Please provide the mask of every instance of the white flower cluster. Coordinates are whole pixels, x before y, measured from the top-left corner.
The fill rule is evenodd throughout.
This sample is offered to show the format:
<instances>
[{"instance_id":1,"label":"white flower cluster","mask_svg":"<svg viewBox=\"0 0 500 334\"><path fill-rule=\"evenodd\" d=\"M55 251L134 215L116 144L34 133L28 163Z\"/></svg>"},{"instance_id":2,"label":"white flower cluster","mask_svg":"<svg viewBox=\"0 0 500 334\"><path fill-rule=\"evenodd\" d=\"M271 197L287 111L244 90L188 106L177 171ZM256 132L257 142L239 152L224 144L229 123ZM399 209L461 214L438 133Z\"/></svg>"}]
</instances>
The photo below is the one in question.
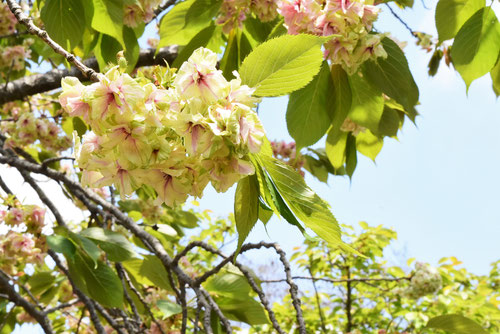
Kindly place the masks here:
<instances>
[{"instance_id":1,"label":"white flower cluster","mask_svg":"<svg viewBox=\"0 0 500 334\"><path fill-rule=\"evenodd\" d=\"M398 288L396 293L403 297L413 299L417 299L430 294L434 294L438 292L441 288L442 284L442 279L440 274L437 269L432 267L428 264L417 262L415 265L415 271L410 280L410 284L406 289Z\"/></svg>"}]
</instances>

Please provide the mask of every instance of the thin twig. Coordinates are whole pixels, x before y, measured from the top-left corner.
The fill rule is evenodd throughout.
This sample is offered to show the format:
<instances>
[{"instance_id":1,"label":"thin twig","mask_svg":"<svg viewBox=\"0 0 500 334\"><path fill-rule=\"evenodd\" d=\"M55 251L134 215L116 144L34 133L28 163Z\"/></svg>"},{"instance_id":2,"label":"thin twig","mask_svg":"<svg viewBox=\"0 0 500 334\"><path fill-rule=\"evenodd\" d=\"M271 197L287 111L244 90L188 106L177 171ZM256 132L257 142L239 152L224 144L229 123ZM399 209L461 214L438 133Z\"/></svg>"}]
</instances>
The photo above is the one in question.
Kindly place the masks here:
<instances>
[{"instance_id":1,"label":"thin twig","mask_svg":"<svg viewBox=\"0 0 500 334\"><path fill-rule=\"evenodd\" d=\"M388 7L392 15L412 34L412 36L417 37L416 33L412 30L406 22L395 12L389 4L385 3L385 6Z\"/></svg>"},{"instance_id":2,"label":"thin twig","mask_svg":"<svg viewBox=\"0 0 500 334\"><path fill-rule=\"evenodd\" d=\"M65 303L61 304L55 307L48 309L45 310L44 313L47 314L55 312L59 310L73 306L81 301L78 299L75 300L67 303Z\"/></svg>"},{"instance_id":3,"label":"thin twig","mask_svg":"<svg viewBox=\"0 0 500 334\"><path fill-rule=\"evenodd\" d=\"M63 56L66 60L74 65L87 77L92 81L98 81L99 79L98 73L85 65L72 54L67 51L62 47L50 38L50 37L46 31L39 28L34 24L32 19L24 13L20 5L13 0L6 0L6 2L9 7L11 11L16 17L18 21L26 26L29 33L39 37L57 53Z\"/></svg>"},{"instance_id":4,"label":"thin twig","mask_svg":"<svg viewBox=\"0 0 500 334\"><path fill-rule=\"evenodd\" d=\"M62 157L54 157L46 159L43 161L42 162L42 166L46 167L49 164L53 162L64 160L70 160L75 161L75 158L71 157L64 156Z\"/></svg>"},{"instance_id":5,"label":"thin twig","mask_svg":"<svg viewBox=\"0 0 500 334\"><path fill-rule=\"evenodd\" d=\"M30 303L17 292L14 286L10 284L8 275L7 275L0 269L0 286L1 290L7 294L10 301L21 307L31 316L38 322L45 332L45 333L50 334L54 333L52 327L48 318L44 313L36 308L36 306Z\"/></svg>"},{"instance_id":6,"label":"thin twig","mask_svg":"<svg viewBox=\"0 0 500 334\"><path fill-rule=\"evenodd\" d=\"M410 280L411 276L400 277L392 278L394 277L380 278L361 278L339 279L334 279L322 277L298 276L293 276L292 279L308 280L323 281L333 283L359 282L364 282L362 283L373 281L378 281L395 282L403 280ZM271 280L262 280L261 283L279 283L286 282L286 279L275 279Z\"/></svg>"}]
</instances>

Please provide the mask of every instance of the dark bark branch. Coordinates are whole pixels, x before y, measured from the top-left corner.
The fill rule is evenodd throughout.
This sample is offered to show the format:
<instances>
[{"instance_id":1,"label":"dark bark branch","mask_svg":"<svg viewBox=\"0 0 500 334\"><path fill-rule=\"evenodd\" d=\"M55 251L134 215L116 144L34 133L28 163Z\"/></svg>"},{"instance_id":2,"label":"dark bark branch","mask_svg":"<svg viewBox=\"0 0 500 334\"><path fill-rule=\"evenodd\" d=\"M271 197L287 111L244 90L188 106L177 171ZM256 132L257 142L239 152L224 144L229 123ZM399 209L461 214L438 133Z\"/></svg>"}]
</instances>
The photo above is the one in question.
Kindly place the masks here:
<instances>
[{"instance_id":1,"label":"dark bark branch","mask_svg":"<svg viewBox=\"0 0 500 334\"><path fill-rule=\"evenodd\" d=\"M116 263L115 266L116 269L119 277L122 283L125 298L129 304L131 309L134 316L134 318L137 323L141 323L142 321L136 306L134 302L129 294L127 290L127 286L125 278L125 271L123 267L120 263Z\"/></svg>"},{"instance_id":2,"label":"dark bark branch","mask_svg":"<svg viewBox=\"0 0 500 334\"><path fill-rule=\"evenodd\" d=\"M316 284L316 280L314 279L312 279L312 283L315 294L315 298L319 315L322 333L325 334L327 333L327 330L325 325L325 321L323 313L321 306L320 299ZM308 269L310 275L313 276L312 271L310 266Z\"/></svg>"},{"instance_id":3,"label":"dark bark branch","mask_svg":"<svg viewBox=\"0 0 500 334\"><path fill-rule=\"evenodd\" d=\"M87 80L77 67L73 67L69 69L55 69L42 74L36 74L28 76L9 82L4 89L0 90L0 105L7 102L24 99L25 97L53 90L61 87L61 78L68 76L73 76L83 81ZM171 46L160 49L155 57L156 49L141 49L136 67L159 65L164 65L166 60L170 65L177 56L177 46ZM96 58L90 58L82 62L84 65L94 70L98 71L98 64Z\"/></svg>"},{"instance_id":4,"label":"dark bark branch","mask_svg":"<svg viewBox=\"0 0 500 334\"><path fill-rule=\"evenodd\" d=\"M65 303L64 303L49 309L47 309L43 312L46 314L49 314L65 308L71 307L80 302L80 300L78 299L71 302Z\"/></svg>"},{"instance_id":5,"label":"dark bark branch","mask_svg":"<svg viewBox=\"0 0 500 334\"><path fill-rule=\"evenodd\" d=\"M347 280L346 285L346 297L345 308L347 320L346 327L346 331L348 334L351 330L353 325L352 320L352 282L350 281L351 277L351 273L350 268L348 265L346 268L348 282Z\"/></svg>"},{"instance_id":6,"label":"dark bark branch","mask_svg":"<svg viewBox=\"0 0 500 334\"><path fill-rule=\"evenodd\" d=\"M50 334L54 333L51 325L49 320L45 314L41 311L37 309L35 305L32 304L22 297L16 290L14 286L9 283L9 278L0 269L0 287L1 291L8 295L10 301L21 307L37 321L43 329L45 333Z\"/></svg>"},{"instance_id":7,"label":"dark bark branch","mask_svg":"<svg viewBox=\"0 0 500 334\"><path fill-rule=\"evenodd\" d=\"M63 274L67 276L71 286L72 286L73 291L84 304L89 312L90 318L98 334L106 334L106 331L101 322L91 299L85 295L82 291L78 289L71 278L68 270L62 263L57 254L53 251L49 249L48 253L54 261L56 265L63 273Z\"/></svg>"},{"instance_id":8,"label":"dark bark branch","mask_svg":"<svg viewBox=\"0 0 500 334\"><path fill-rule=\"evenodd\" d=\"M102 210L98 208L94 208L95 210L107 212L116 218L116 222L125 227L145 244L148 249L158 257L167 270L171 270L178 278L180 284L188 284L194 291L207 312L214 310L222 321L227 332L231 334L231 328L229 322L220 309L209 294L200 287L195 285L194 281L177 265L172 263L172 259L157 239L145 231L123 212L97 195L86 190L77 182L69 178L63 173L57 171L19 158L8 154L6 150L0 148L0 163L8 164L18 169L46 175L54 180L59 181L65 184L69 191L79 199L84 200L88 199L102 207ZM95 306L112 326L113 319L108 319L102 311L102 307L95 302ZM206 333L213 333L209 323Z\"/></svg>"},{"instance_id":9,"label":"dark bark branch","mask_svg":"<svg viewBox=\"0 0 500 334\"><path fill-rule=\"evenodd\" d=\"M71 63L76 67L88 78L92 81L98 81L98 73L94 70L84 64L79 60L72 54L67 51L54 41L50 37L47 32L39 28L34 24L32 19L24 13L20 5L13 0L6 0L6 2L12 12L20 23L26 26L29 33L39 37L57 53L63 56L67 61Z\"/></svg>"},{"instance_id":10,"label":"dark bark branch","mask_svg":"<svg viewBox=\"0 0 500 334\"><path fill-rule=\"evenodd\" d=\"M321 277L303 276L294 276L291 278L295 279L308 280L323 281L331 283L335 283L358 282L362 282L364 283L374 281L397 282L403 280L410 280L411 278L410 276L400 277L395 278L391 277L385 278L361 278L339 279L333 279ZM286 282L286 279L276 279L272 280L262 280L261 283L279 283Z\"/></svg>"}]
</instances>

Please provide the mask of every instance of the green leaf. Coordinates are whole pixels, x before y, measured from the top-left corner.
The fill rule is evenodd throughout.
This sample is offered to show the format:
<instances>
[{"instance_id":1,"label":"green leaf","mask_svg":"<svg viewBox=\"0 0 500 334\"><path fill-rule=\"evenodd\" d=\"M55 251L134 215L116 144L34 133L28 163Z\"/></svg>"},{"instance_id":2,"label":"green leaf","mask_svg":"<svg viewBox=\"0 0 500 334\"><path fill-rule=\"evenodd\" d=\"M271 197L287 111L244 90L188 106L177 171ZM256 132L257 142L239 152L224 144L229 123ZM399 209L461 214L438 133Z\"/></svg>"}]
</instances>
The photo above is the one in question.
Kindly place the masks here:
<instances>
[{"instance_id":1,"label":"green leaf","mask_svg":"<svg viewBox=\"0 0 500 334\"><path fill-rule=\"evenodd\" d=\"M436 7L435 18L436 26L439 38L439 42L454 38L457 33L466 21L475 13L480 9L484 7L486 3L485 0L440 0Z\"/></svg>"},{"instance_id":2,"label":"green leaf","mask_svg":"<svg viewBox=\"0 0 500 334\"><path fill-rule=\"evenodd\" d=\"M160 39L158 49L165 46L174 45L187 45L195 35L208 26L214 21L206 15L199 18L199 20L195 20L192 15L198 11L200 7L198 5L205 2L205 0L198 1L192 0L188 0L177 4L162 18L159 29ZM188 20L190 21L189 25L187 24ZM192 5L195 9L191 9Z\"/></svg>"},{"instance_id":3,"label":"green leaf","mask_svg":"<svg viewBox=\"0 0 500 334\"><path fill-rule=\"evenodd\" d=\"M109 64L117 64L117 53L123 50L122 45L114 38L105 34L101 34L98 39L98 41L94 52L98 61L99 67L102 71ZM123 38L128 48L124 50L124 55L128 64L127 69L129 72L133 70L137 62L140 50L134 30L125 26L123 29Z\"/></svg>"},{"instance_id":4,"label":"green leaf","mask_svg":"<svg viewBox=\"0 0 500 334\"><path fill-rule=\"evenodd\" d=\"M162 314L164 320L165 319L170 317L176 314L178 314L182 312L182 307L179 305L170 301L166 300L158 300L157 304L156 304Z\"/></svg>"},{"instance_id":5,"label":"green leaf","mask_svg":"<svg viewBox=\"0 0 500 334\"><path fill-rule=\"evenodd\" d=\"M374 132L378 132L379 123L383 114L384 106L384 99L381 92L376 88L368 83L365 79L356 74L349 78L353 96L352 101L352 106L349 115L350 119L359 125L367 128Z\"/></svg>"},{"instance_id":6,"label":"green leaf","mask_svg":"<svg viewBox=\"0 0 500 334\"><path fill-rule=\"evenodd\" d=\"M38 296L42 294L46 291L52 287L56 280L54 276L49 272L39 272L34 274L28 279L28 283L30 287L30 290L33 295Z\"/></svg>"},{"instance_id":7,"label":"green leaf","mask_svg":"<svg viewBox=\"0 0 500 334\"><path fill-rule=\"evenodd\" d=\"M450 314L448 315L443 315L435 317L429 320L426 327L431 328L443 330L456 334L488 334L488 332L482 328L479 324L472 320L463 316L456 314Z\"/></svg>"},{"instance_id":8,"label":"green leaf","mask_svg":"<svg viewBox=\"0 0 500 334\"><path fill-rule=\"evenodd\" d=\"M193 25L203 25L202 21L203 22L211 22L218 13L221 6L222 2L221 0L195 0L193 4L189 8L186 13L184 29L188 28Z\"/></svg>"},{"instance_id":9,"label":"green leaf","mask_svg":"<svg viewBox=\"0 0 500 334\"><path fill-rule=\"evenodd\" d=\"M238 253L243 243L258 220L259 214L259 186L257 178L254 174L241 179L238 183L235 195L234 207L234 211L237 233L238 231L238 243L236 253Z\"/></svg>"},{"instance_id":10,"label":"green leaf","mask_svg":"<svg viewBox=\"0 0 500 334\"><path fill-rule=\"evenodd\" d=\"M369 130L363 131L365 132L360 132L356 137L356 149L362 154L375 161L376 156L378 155L382 148L383 144L383 140L374 135Z\"/></svg>"},{"instance_id":11,"label":"green leaf","mask_svg":"<svg viewBox=\"0 0 500 334\"><path fill-rule=\"evenodd\" d=\"M340 65L334 65L331 69L331 73L333 85L333 90L331 93L333 97L333 115L331 124L333 132L339 131L351 108L352 102L352 93L348 75L342 68Z\"/></svg>"},{"instance_id":12,"label":"green leaf","mask_svg":"<svg viewBox=\"0 0 500 334\"><path fill-rule=\"evenodd\" d=\"M348 133L340 130L334 131L332 126L328 132L326 141L325 150L329 160L334 168L338 169L343 166L344 162L345 162L347 137Z\"/></svg>"},{"instance_id":13,"label":"green leaf","mask_svg":"<svg viewBox=\"0 0 500 334\"><path fill-rule=\"evenodd\" d=\"M384 108L383 113L378 126L378 131L373 134L384 136L388 136L392 137L396 136L400 126L400 119L399 114L396 110L389 107L389 106L385 105Z\"/></svg>"},{"instance_id":14,"label":"green leaf","mask_svg":"<svg viewBox=\"0 0 500 334\"><path fill-rule=\"evenodd\" d=\"M500 24L493 10L489 7L477 11L462 27L457 34L453 43L451 53L453 64L462 77L468 89L471 82L489 72L496 64L500 50Z\"/></svg>"},{"instance_id":15,"label":"green leaf","mask_svg":"<svg viewBox=\"0 0 500 334\"><path fill-rule=\"evenodd\" d=\"M210 292L215 292L219 295L223 295L232 299L247 300L251 289L251 288L246 279L241 273L236 273L224 271L219 274L211 277L204 285L205 289Z\"/></svg>"},{"instance_id":16,"label":"green leaf","mask_svg":"<svg viewBox=\"0 0 500 334\"><path fill-rule=\"evenodd\" d=\"M107 255L109 260L115 262L119 262L127 260L137 256L131 244L124 236L119 233L97 227L91 227L80 232L80 236L81 235L94 241Z\"/></svg>"},{"instance_id":17,"label":"green leaf","mask_svg":"<svg viewBox=\"0 0 500 334\"><path fill-rule=\"evenodd\" d=\"M46 0L44 5L40 13L40 16L44 24L44 28L53 40L65 48L71 50L79 44L82 38L86 23L85 20L84 7L81 0Z\"/></svg>"},{"instance_id":18,"label":"green leaf","mask_svg":"<svg viewBox=\"0 0 500 334\"><path fill-rule=\"evenodd\" d=\"M66 256L72 257L75 253L76 252L76 248L74 244L68 239L62 236L56 235L50 235L46 237L47 243L50 249L54 250L55 252L64 254Z\"/></svg>"},{"instance_id":19,"label":"green leaf","mask_svg":"<svg viewBox=\"0 0 500 334\"><path fill-rule=\"evenodd\" d=\"M123 9L124 5L122 0L93 0L94 9L94 13L91 24L92 28L102 33L110 36L116 39L121 44L124 49L126 48L126 44L123 38L123 18L124 14Z\"/></svg>"},{"instance_id":20,"label":"green leaf","mask_svg":"<svg viewBox=\"0 0 500 334\"><path fill-rule=\"evenodd\" d=\"M391 39L386 37L382 40L382 44L388 56L385 59L380 57L373 61L366 61L362 67L363 74L367 81L373 86L398 102L407 110L412 110L418 102L419 96L418 88L409 69L408 63L404 54L400 47Z\"/></svg>"},{"instance_id":21,"label":"green leaf","mask_svg":"<svg viewBox=\"0 0 500 334\"><path fill-rule=\"evenodd\" d=\"M347 175L348 175L351 179L357 164L357 151L356 146L357 138L350 133L348 133L346 145L346 163L345 170Z\"/></svg>"},{"instance_id":22,"label":"green leaf","mask_svg":"<svg viewBox=\"0 0 500 334\"><path fill-rule=\"evenodd\" d=\"M340 229L337 221L329 209L329 205L324 201L308 187L301 176L294 170L280 161L270 157L259 155L259 159L265 169L269 174L273 182L286 203L294 214L304 223L304 225L312 230L321 238L331 245L335 247L339 246L345 249L350 248L342 242Z\"/></svg>"},{"instance_id":23,"label":"green leaf","mask_svg":"<svg viewBox=\"0 0 500 334\"><path fill-rule=\"evenodd\" d=\"M113 270L102 261L97 261L97 267L94 268L93 260L83 252L78 251L75 255L74 260L74 270L80 275L85 285L85 288L89 295L104 306L109 307L116 307L121 308L123 304L123 287L119 278Z\"/></svg>"},{"instance_id":24,"label":"green leaf","mask_svg":"<svg viewBox=\"0 0 500 334\"><path fill-rule=\"evenodd\" d=\"M258 302L251 298L247 298L244 300L225 298L215 298L217 304L220 308L223 313L231 320L243 322L248 324L252 326L264 324L268 324L269 322L265 311L262 305Z\"/></svg>"},{"instance_id":25,"label":"green leaf","mask_svg":"<svg viewBox=\"0 0 500 334\"><path fill-rule=\"evenodd\" d=\"M77 131L78 136L82 137L86 132L87 131L87 127L83 121L80 117L72 117L72 121L73 129Z\"/></svg>"},{"instance_id":26,"label":"green leaf","mask_svg":"<svg viewBox=\"0 0 500 334\"><path fill-rule=\"evenodd\" d=\"M137 282L149 286L156 286L166 290L171 290L170 284L168 280L168 275L163 265L159 259L154 256L147 255L142 259L134 259L126 261L122 263L126 270L135 278Z\"/></svg>"},{"instance_id":27,"label":"green leaf","mask_svg":"<svg viewBox=\"0 0 500 334\"><path fill-rule=\"evenodd\" d=\"M242 61L251 51L252 47L245 33L238 29L233 29L230 34L226 48L223 57L220 62L220 68L223 72L224 78L229 78L233 76L232 72L239 69Z\"/></svg>"},{"instance_id":28,"label":"green leaf","mask_svg":"<svg viewBox=\"0 0 500 334\"><path fill-rule=\"evenodd\" d=\"M210 25L204 29L199 32L182 50L178 55L171 66L174 67L179 68L182 64L185 61L189 58L196 49L207 46L207 45L214 34L216 27L215 25Z\"/></svg>"},{"instance_id":29,"label":"green leaf","mask_svg":"<svg viewBox=\"0 0 500 334\"><path fill-rule=\"evenodd\" d=\"M249 39L254 41L259 44L265 41L268 37L275 27L278 21L278 19L268 22L263 22L257 18L251 17L247 17L244 22L244 26L245 32L247 32L250 37Z\"/></svg>"},{"instance_id":30,"label":"green leaf","mask_svg":"<svg viewBox=\"0 0 500 334\"><path fill-rule=\"evenodd\" d=\"M497 97L500 96L500 61L497 61L497 63L495 67L491 70L490 75L491 76L493 89Z\"/></svg>"},{"instance_id":31,"label":"green leaf","mask_svg":"<svg viewBox=\"0 0 500 334\"><path fill-rule=\"evenodd\" d=\"M267 41L256 48L246 57L240 68L240 73L243 83L251 87L256 87L255 96L278 96L288 94L305 86L310 82L320 69L323 57L321 46L326 38L303 34L298 35L286 35Z\"/></svg>"},{"instance_id":32,"label":"green leaf","mask_svg":"<svg viewBox=\"0 0 500 334\"><path fill-rule=\"evenodd\" d=\"M286 116L287 127L290 134L294 139L298 148L309 146L317 142L326 132L330 125L335 106L335 95L331 93L334 89L329 66L325 60L320 71L310 83L303 88L292 93L289 99Z\"/></svg>"}]
</instances>

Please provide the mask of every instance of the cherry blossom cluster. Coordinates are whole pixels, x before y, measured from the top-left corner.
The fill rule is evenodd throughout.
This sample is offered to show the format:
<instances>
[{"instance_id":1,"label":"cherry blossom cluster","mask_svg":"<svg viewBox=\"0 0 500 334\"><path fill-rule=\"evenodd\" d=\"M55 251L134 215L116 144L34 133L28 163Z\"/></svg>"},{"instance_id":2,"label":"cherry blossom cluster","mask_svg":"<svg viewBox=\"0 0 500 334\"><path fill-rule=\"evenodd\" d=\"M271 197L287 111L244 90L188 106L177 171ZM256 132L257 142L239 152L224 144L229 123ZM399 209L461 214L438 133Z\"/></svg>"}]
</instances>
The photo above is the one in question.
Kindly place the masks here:
<instances>
[{"instance_id":1,"label":"cherry blossom cluster","mask_svg":"<svg viewBox=\"0 0 500 334\"><path fill-rule=\"evenodd\" d=\"M31 57L31 51L29 48L33 41L33 39L25 39L23 44L19 45L0 47L0 68L4 68L8 71L11 67L15 71L22 71L25 67L25 60Z\"/></svg>"},{"instance_id":2,"label":"cherry blossom cluster","mask_svg":"<svg viewBox=\"0 0 500 334\"><path fill-rule=\"evenodd\" d=\"M189 195L200 196L209 181L219 193L225 191L243 177L254 173L254 168L247 154L259 152L265 134L259 118L253 109L260 100L251 96L255 90L243 84L235 71L236 78L228 82L216 67L217 55L206 48L198 48L176 73L168 70L153 83L143 78L134 79L116 66L100 77L100 81L85 87L76 77L65 77L62 82L63 91L59 99L62 106L71 116L80 116L93 130L82 137L82 142L76 137L75 155L79 167L82 171L82 183L94 187L115 185L123 198L142 186L156 191L157 203L164 203L171 206L185 202Z\"/></svg>"},{"instance_id":3,"label":"cherry blossom cluster","mask_svg":"<svg viewBox=\"0 0 500 334\"><path fill-rule=\"evenodd\" d=\"M374 6L365 4L363 0L281 0L279 4L279 12L283 17L289 34L307 33L322 36L336 36L325 44L325 57L335 64L341 65L350 74L354 74L364 61L378 57L386 57L386 53L381 44L382 35L369 33L372 29L373 22L377 19L379 10Z\"/></svg>"},{"instance_id":4,"label":"cherry blossom cluster","mask_svg":"<svg viewBox=\"0 0 500 334\"><path fill-rule=\"evenodd\" d=\"M271 144L273 155L275 158L280 160L295 169L304 177L305 173L302 169L305 163L305 159L299 152L297 154L295 142L286 143L285 141L272 141Z\"/></svg>"},{"instance_id":5,"label":"cherry blossom cluster","mask_svg":"<svg viewBox=\"0 0 500 334\"><path fill-rule=\"evenodd\" d=\"M41 264L45 256L47 249L45 238L41 235L42 229L45 225L45 210L35 205L23 205L17 200L9 196L10 197L2 198L2 205L3 209L0 209L0 223L8 227L8 232L0 238L0 268L7 273L11 275L20 275L26 263Z\"/></svg>"},{"instance_id":6,"label":"cherry blossom cluster","mask_svg":"<svg viewBox=\"0 0 500 334\"><path fill-rule=\"evenodd\" d=\"M219 14L216 20L216 23L223 26L223 32L228 33L235 28L242 28L243 23L248 16L254 14L261 22L266 22L274 20L277 16L277 2L273 0L224 0L221 6Z\"/></svg>"},{"instance_id":7,"label":"cherry blossom cluster","mask_svg":"<svg viewBox=\"0 0 500 334\"><path fill-rule=\"evenodd\" d=\"M124 24L128 26L133 28L137 27L141 23L148 23L153 19L155 14L154 10L161 4L162 0L140 0L129 3L124 6Z\"/></svg>"},{"instance_id":8,"label":"cherry blossom cluster","mask_svg":"<svg viewBox=\"0 0 500 334\"><path fill-rule=\"evenodd\" d=\"M0 131L8 137L3 145L7 148L21 147L22 148L35 143L39 141L44 148L51 151L58 152L63 151L71 147L71 139L62 133L59 125L47 117L42 116L38 117L31 111L28 102L11 102L5 104L0 111L2 118L0 124Z\"/></svg>"},{"instance_id":9,"label":"cherry blossom cluster","mask_svg":"<svg viewBox=\"0 0 500 334\"><path fill-rule=\"evenodd\" d=\"M412 299L417 299L426 295L433 294L437 293L441 288L442 284L442 279L440 274L437 269L432 267L428 264L417 262L415 265L415 269L414 273L411 277L410 284L407 288L398 288L397 293L404 297Z\"/></svg>"},{"instance_id":10,"label":"cherry blossom cluster","mask_svg":"<svg viewBox=\"0 0 500 334\"><path fill-rule=\"evenodd\" d=\"M2 2L0 2L0 35L9 35L14 33L16 29L15 28L17 21L14 15L10 10L6 3Z\"/></svg>"}]
</instances>

